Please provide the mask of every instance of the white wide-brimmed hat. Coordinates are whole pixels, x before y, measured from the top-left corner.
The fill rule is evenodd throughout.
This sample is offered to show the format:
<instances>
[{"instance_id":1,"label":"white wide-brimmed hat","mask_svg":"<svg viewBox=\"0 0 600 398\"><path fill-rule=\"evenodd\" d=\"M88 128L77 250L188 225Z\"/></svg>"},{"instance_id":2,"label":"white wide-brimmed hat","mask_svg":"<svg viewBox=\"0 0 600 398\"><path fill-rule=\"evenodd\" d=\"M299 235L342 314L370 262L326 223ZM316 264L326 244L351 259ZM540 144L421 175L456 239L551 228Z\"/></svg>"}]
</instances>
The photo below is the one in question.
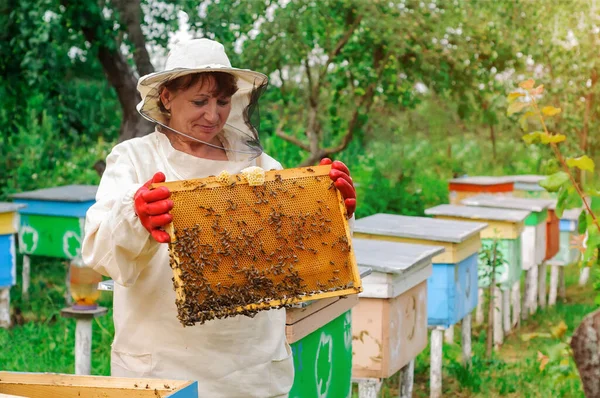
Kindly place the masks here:
<instances>
[{"instance_id":1,"label":"white wide-brimmed hat","mask_svg":"<svg viewBox=\"0 0 600 398\"><path fill-rule=\"evenodd\" d=\"M259 95L266 87L268 80L267 76L261 73L246 69L241 69L232 67L223 45L215 41L207 39L193 39L175 44L168 55L164 71L152 73L139 78L137 88L141 95L141 101L137 107L138 112L147 119L153 122L161 124L167 123L167 118L161 111L159 104L161 89L166 82L186 75L204 72L224 72L235 76L238 90L231 99L232 108L226 124L225 138L230 146L235 146L236 138L248 139L248 135L258 142L257 130L250 124L248 116L248 109L255 105ZM234 147L226 149L235 151ZM242 135L237 137L231 135Z\"/></svg>"}]
</instances>

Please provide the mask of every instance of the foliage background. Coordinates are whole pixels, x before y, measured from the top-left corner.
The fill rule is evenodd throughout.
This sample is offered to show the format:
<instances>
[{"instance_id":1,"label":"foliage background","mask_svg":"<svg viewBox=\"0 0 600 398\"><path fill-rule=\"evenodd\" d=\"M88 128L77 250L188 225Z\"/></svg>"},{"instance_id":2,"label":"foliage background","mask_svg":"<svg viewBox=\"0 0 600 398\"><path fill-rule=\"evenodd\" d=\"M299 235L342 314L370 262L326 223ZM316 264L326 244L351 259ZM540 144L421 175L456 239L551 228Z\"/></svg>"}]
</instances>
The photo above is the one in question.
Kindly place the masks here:
<instances>
[{"instance_id":1,"label":"foliage background","mask_svg":"<svg viewBox=\"0 0 600 398\"><path fill-rule=\"evenodd\" d=\"M137 95L131 87L141 73L161 68L169 45L185 37L210 37L223 42L234 66L254 69L269 75L271 83L261 102L261 139L266 151L288 167L314 162L325 154L344 161L351 169L359 194L358 218L379 212L422 216L424 209L448 201L447 179L463 175L547 174L558 170L548 148L523 144L517 116L506 116L506 95L521 81L532 76L549 87L544 102L564 109L551 127L571 138L562 149L566 157L587 154L598 162L600 139L596 132L600 107L597 100L598 45L600 41L600 12L594 0L522 0L490 1L468 0L322 0L191 1L187 0L6 0L0 4L0 130L0 200L8 200L10 193L73 183L97 184L100 180L94 166L121 139L150 132L146 127L126 125ZM72 331L66 321L59 318L56 303L61 301L61 264L44 261L28 305L13 297L23 326L0 336L0 346L33 347L9 364L9 368L40 372L55 363L54 371L68 371L72 363L57 360L70 354ZM479 381L467 388L473 393L489 391L488 382L507 368L506 362L499 361ZM110 345L112 322L97 321L94 342ZM504 393L515 393L509 380L536 369L535 358L504 380ZM534 376L518 379L534 394L553 394L552 387L536 390ZM107 374L106 348L98 348L99 359L94 364L95 373ZM592 308L581 298L569 328ZM44 358L36 369L24 362L34 354ZM564 319L572 308L558 307L556 319ZM573 384L563 384L557 390L573 392ZM467 380L456 367L455 380ZM427 372L425 361L420 361L416 369Z\"/></svg>"}]
</instances>

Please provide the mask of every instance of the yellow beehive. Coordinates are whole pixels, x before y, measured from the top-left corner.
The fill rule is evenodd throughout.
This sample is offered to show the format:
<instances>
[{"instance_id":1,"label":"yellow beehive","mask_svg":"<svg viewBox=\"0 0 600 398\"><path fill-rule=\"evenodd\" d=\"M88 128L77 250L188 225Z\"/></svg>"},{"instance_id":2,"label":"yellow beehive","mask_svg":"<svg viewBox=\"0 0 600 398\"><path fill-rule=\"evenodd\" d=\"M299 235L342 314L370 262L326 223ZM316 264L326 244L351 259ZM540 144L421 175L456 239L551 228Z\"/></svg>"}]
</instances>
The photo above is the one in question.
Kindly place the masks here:
<instances>
[{"instance_id":1,"label":"yellow beehive","mask_svg":"<svg viewBox=\"0 0 600 398\"><path fill-rule=\"evenodd\" d=\"M328 176L331 166L312 167L264 172L264 183L256 186L263 178L256 170L232 176L221 174L217 177L155 184L154 187L167 186L171 192L173 222L166 229L171 237L169 249L177 297L178 317L185 326L213 319L242 314L251 316L261 310L286 306L303 301L358 293L362 290L357 265L350 242L350 234L343 201Z\"/></svg>"}]
</instances>

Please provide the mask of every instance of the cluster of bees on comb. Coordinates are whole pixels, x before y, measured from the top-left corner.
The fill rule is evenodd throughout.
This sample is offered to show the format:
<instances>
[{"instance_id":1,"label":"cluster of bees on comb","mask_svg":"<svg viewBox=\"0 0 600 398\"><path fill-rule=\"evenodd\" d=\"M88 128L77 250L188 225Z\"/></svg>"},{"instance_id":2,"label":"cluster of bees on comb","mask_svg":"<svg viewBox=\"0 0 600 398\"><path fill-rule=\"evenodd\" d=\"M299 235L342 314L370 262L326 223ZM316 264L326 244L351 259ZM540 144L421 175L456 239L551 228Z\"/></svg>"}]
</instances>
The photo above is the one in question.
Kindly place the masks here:
<instances>
[{"instance_id":1,"label":"cluster of bees on comb","mask_svg":"<svg viewBox=\"0 0 600 398\"><path fill-rule=\"evenodd\" d=\"M320 298L323 294L342 295L360 292L360 286L344 213L345 209L327 174L327 166L321 167L265 172L251 170L252 174L230 175L222 172L219 176L166 184L178 184L170 187L173 204L172 241L169 245L170 261L174 274L173 282L177 295L178 318L183 325L187 326L241 314L252 317L262 310L287 307L298 302Z\"/></svg>"}]
</instances>

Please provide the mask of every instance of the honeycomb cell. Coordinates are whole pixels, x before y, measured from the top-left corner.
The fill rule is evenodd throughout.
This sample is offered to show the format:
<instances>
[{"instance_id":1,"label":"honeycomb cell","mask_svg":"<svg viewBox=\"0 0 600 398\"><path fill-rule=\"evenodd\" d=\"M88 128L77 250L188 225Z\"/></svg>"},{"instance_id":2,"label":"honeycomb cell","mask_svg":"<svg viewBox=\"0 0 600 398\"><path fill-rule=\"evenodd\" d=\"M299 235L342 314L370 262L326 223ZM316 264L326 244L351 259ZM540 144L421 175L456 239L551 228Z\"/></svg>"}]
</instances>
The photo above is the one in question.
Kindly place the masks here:
<instances>
[{"instance_id":1,"label":"honeycomb cell","mask_svg":"<svg viewBox=\"0 0 600 398\"><path fill-rule=\"evenodd\" d=\"M178 317L182 324L189 326L212 319L242 314L252 316L261 310L284 307L303 301L359 293L361 289L360 278L352 248L344 204L328 175L330 169L329 165L310 168L300 168L265 172L264 185L252 186L240 175L232 175L233 185L223 186L217 177L157 184L153 186L167 186L171 191L173 223L166 228L172 238L169 246L170 262L174 275L173 281L177 296Z\"/></svg>"}]
</instances>

